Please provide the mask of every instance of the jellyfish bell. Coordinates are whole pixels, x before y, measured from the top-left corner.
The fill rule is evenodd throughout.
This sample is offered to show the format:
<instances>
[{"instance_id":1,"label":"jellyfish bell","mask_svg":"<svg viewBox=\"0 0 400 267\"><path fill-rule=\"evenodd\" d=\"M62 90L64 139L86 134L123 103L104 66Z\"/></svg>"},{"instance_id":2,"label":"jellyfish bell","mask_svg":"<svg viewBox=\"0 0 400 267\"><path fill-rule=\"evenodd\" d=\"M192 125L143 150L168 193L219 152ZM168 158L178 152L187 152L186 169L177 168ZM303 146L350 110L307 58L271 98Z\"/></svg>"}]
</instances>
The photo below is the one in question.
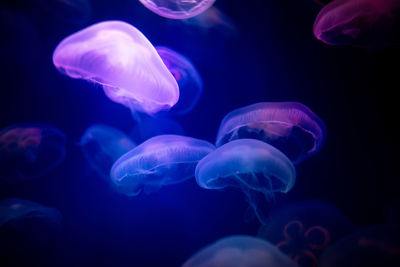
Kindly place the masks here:
<instances>
[{"instance_id":1,"label":"jellyfish bell","mask_svg":"<svg viewBox=\"0 0 400 267\"><path fill-rule=\"evenodd\" d=\"M324 143L326 135L326 127L322 120L307 107L301 103L291 102L261 102L237 109L227 114L222 121L217 135L217 139L216 143L217 147L235 139L248 138L261 140L274 146L280 150L290 158L294 163L298 163L319 151Z\"/></svg>"},{"instance_id":2,"label":"jellyfish bell","mask_svg":"<svg viewBox=\"0 0 400 267\"><path fill-rule=\"evenodd\" d=\"M192 63L187 58L175 51L166 47L159 46L155 47L157 52L169 70L176 80L178 84L180 92L179 100L175 106L171 108L170 112L178 114L184 114L192 110L199 100L202 94L203 90L203 82L200 75Z\"/></svg>"},{"instance_id":3,"label":"jellyfish bell","mask_svg":"<svg viewBox=\"0 0 400 267\"><path fill-rule=\"evenodd\" d=\"M40 124L15 124L0 131L0 173L1 181L9 183L17 183L22 181L36 178L46 174L58 166L62 162L65 157L65 153L66 137L61 131L50 125Z\"/></svg>"},{"instance_id":4,"label":"jellyfish bell","mask_svg":"<svg viewBox=\"0 0 400 267\"><path fill-rule=\"evenodd\" d=\"M214 4L215 0L139 0L144 6L153 12L163 17L171 19L187 19L196 16L200 14L209 8Z\"/></svg>"},{"instance_id":5,"label":"jellyfish bell","mask_svg":"<svg viewBox=\"0 0 400 267\"><path fill-rule=\"evenodd\" d=\"M262 224L266 223L267 212L274 193L287 193L294 186L296 175L295 169L291 161L281 152L267 143L253 139L238 139L223 145L203 158L198 164L195 171L196 180L199 186L206 189L220 189L231 186L240 188L245 194L250 205L253 209L255 214Z\"/></svg>"},{"instance_id":6,"label":"jellyfish bell","mask_svg":"<svg viewBox=\"0 0 400 267\"><path fill-rule=\"evenodd\" d=\"M230 267L237 267L241 266L254 267L268 266L275 267L296 267L297 265L285 255L278 250L275 246L266 241L256 237L241 235L230 236L220 239L213 243L201 249L187 260L183 265L183 267L205 267L209 266Z\"/></svg>"},{"instance_id":7,"label":"jellyfish bell","mask_svg":"<svg viewBox=\"0 0 400 267\"><path fill-rule=\"evenodd\" d=\"M175 105L179 98L179 88L174 78L164 64L152 45L142 33L130 24L120 21L106 21L95 24L69 36L60 42L53 54L53 63L59 71L72 78L83 79L102 85L106 95L112 100L128 107L134 112L138 111L153 114L159 111L168 109Z\"/></svg>"},{"instance_id":8,"label":"jellyfish bell","mask_svg":"<svg viewBox=\"0 0 400 267\"><path fill-rule=\"evenodd\" d=\"M139 145L119 158L112 167L111 172L111 179L122 192L128 195L134 196L139 194L143 189L148 193L156 191L164 185L180 183L194 176L194 170L199 160L215 149L214 145L208 142L194 138L176 135L161 135L152 138Z\"/></svg>"}]
</instances>

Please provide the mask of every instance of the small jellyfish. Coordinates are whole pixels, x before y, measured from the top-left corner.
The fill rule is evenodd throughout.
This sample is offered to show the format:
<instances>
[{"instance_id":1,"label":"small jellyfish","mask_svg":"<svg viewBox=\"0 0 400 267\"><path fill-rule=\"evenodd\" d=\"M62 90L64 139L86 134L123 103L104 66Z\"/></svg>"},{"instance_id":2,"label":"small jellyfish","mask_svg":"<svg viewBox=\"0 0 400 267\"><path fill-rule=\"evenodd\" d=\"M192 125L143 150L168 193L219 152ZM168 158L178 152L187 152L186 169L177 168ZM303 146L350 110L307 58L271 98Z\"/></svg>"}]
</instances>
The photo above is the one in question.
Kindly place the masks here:
<instances>
[{"instance_id":1,"label":"small jellyfish","mask_svg":"<svg viewBox=\"0 0 400 267\"><path fill-rule=\"evenodd\" d=\"M215 0L139 0L143 5L153 12L163 17L171 19L187 19L196 16L200 14L209 8L214 4Z\"/></svg>"},{"instance_id":2,"label":"small jellyfish","mask_svg":"<svg viewBox=\"0 0 400 267\"><path fill-rule=\"evenodd\" d=\"M58 45L53 54L53 63L59 71L73 78L84 79L102 85L106 95L113 101L127 106L134 114L138 111L150 114L169 109L177 103L179 98L179 89L175 79L164 64L153 46L142 33L130 24L120 21L105 21L90 26L66 38Z\"/></svg>"},{"instance_id":3,"label":"small jellyfish","mask_svg":"<svg viewBox=\"0 0 400 267\"><path fill-rule=\"evenodd\" d=\"M252 139L240 139L228 143L218 148L203 158L198 164L195 171L196 181L200 187L208 189L220 189L231 186L240 188L245 194L249 203L255 214L261 223L265 225L270 202L273 200L273 194L278 192L282 193L286 193L294 186L296 175L295 169L291 161L280 151L268 144L258 140Z\"/></svg>"},{"instance_id":4,"label":"small jellyfish","mask_svg":"<svg viewBox=\"0 0 400 267\"><path fill-rule=\"evenodd\" d=\"M226 115L222 121L218 133L216 143L217 147L235 139L248 138L261 140L272 145L280 150L295 163L299 163L308 157L318 152L321 148L324 142L326 135L326 128L322 120L307 107L301 103L291 102L265 102L254 104L234 110Z\"/></svg>"},{"instance_id":5,"label":"small jellyfish","mask_svg":"<svg viewBox=\"0 0 400 267\"><path fill-rule=\"evenodd\" d=\"M324 7L319 13L315 21L313 30L316 38L327 44L334 45L348 45L364 47L376 47L399 43L400 0L335 0Z\"/></svg>"},{"instance_id":6,"label":"small jellyfish","mask_svg":"<svg viewBox=\"0 0 400 267\"><path fill-rule=\"evenodd\" d=\"M355 225L338 209L329 202L318 200L308 200L288 204L282 207L277 207L271 210L268 220L268 224L262 226L259 231L258 236L265 239L273 244L302 267L314 267L318 266L318 258L326 248L339 239L355 230Z\"/></svg>"},{"instance_id":7,"label":"small jellyfish","mask_svg":"<svg viewBox=\"0 0 400 267\"><path fill-rule=\"evenodd\" d=\"M119 130L109 126L99 124L95 124L88 128L83 135L81 139L80 145L85 156L90 165L99 175L109 181L111 167L117 159L135 147L135 143L127 136Z\"/></svg>"},{"instance_id":8,"label":"small jellyfish","mask_svg":"<svg viewBox=\"0 0 400 267\"><path fill-rule=\"evenodd\" d=\"M365 228L349 235L338 241L331 246L327 248L320 258L320 267L326 267L341 266L345 267L349 266L375 266L396 267L400 266L400 226L395 224L390 224L386 225L376 225Z\"/></svg>"},{"instance_id":9,"label":"small jellyfish","mask_svg":"<svg viewBox=\"0 0 400 267\"><path fill-rule=\"evenodd\" d=\"M152 138L139 145L124 155L115 162L111 170L111 179L122 192L128 195L134 196L139 194L143 189L148 193L156 191L164 185L180 183L194 176L194 172L197 162L216 148L208 142L194 138L176 135L161 135Z\"/></svg>"},{"instance_id":10,"label":"small jellyfish","mask_svg":"<svg viewBox=\"0 0 400 267\"><path fill-rule=\"evenodd\" d=\"M33 124L18 124L6 128L0 131L0 173L1 181L12 183L16 183L25 180L36 178L46 174L55 168L63 161L65 154L66 137L61 131L49 125Z\"/></svg>"},{"instance_id":11,"label":"small jellyfish","mask_svg":"<svg viewBox=\"0 0 400 267\"><path fill-rule=\"evenodd\" d=\"M180 92L179 93L179 100L177 104L169 111L178 114L184 114L192 110L199 100L202 94L203 90L203 83L199 73L191 62L187 58L180 54L168 48L159 46L155 48L162 60L176 80L178 84Z\"/></svg>"},{"instance_id":12,"label":"small jellyfish","mask_svg":"<svg viewBox=\"0 0 400 267\"><path fill-rule=\"evenodd\" d=\"M213 266L226 267L260 267L264 266L275 267L294 267L299 266L281 252L273 245L262 239L255 237L243 235L238 235L236 236L231 236L220 239L213 243L203 248L188 259L183 265L183 267L209 267Z\"/></svg>"}]
</instances>

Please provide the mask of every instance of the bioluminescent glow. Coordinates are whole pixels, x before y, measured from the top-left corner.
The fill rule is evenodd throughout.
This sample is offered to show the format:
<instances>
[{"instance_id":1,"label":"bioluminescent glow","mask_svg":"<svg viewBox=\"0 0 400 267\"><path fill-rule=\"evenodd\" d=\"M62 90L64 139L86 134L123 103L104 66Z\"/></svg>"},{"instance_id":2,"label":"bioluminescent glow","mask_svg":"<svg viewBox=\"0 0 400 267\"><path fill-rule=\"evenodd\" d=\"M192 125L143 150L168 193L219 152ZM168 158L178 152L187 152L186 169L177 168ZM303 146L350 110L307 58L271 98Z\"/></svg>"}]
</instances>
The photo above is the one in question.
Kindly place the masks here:
<instances>
[{"instance_id":1,"label":"bioluminescent glow","mask_svg":"<svg viewBox=\"0 0 400 267\"><path fill-rule=\"evenodd\" d=\"M18 124L6 128L0 131L0 176L2 181L13 183L19 182L23 180L32 179L44 175L59 165L63 160L65 156L65 152L66 138L64 134L57 129L50 125L32 124Z\"/></svg>"},{"instance_id":2,"label":"bioluminescent glow","mask_svg":"<svg viewBox=\"0 0 400 267\"><path fill-rule=\"evenodd\" d=\"M268 224L261 226L258 236L276 245L280 250L286 254L302 267L312 267L319 266L318 259L321 254L327 247L345 235L355 230L355 225L339 210L334 206L328 202L317 200L307 200L288 204L284 206L273 208L268 219Z\"/></svg>"},{"instance_id":3,"label":"bioluminescent glow","mask_svg":"<svg viewBox=\"0 0 400 267\"><path fill-rule=\"evenodd\" d=\"M335 0L324 7L319 13L314 24L314 34L316 38L327 44L334 45L350 45L366 47L388 45L400 42L398 35L398 26L400 18L400 0Z\"/></svg>"},{"instance_id":4,"label":"bioluminescent glow","mask_svg":"<svg viewBox=\"0 0 400 267\"><path fill-rule=\"evenodd\" d=\"M83 152L87 160L93 169L101 176L109 181L110 170L115 161L120 157L135 147L135 143L127 136L119 130L109 126L99 124L95 124L88 128L84 133L81 139L80 143Z\"/></svg>"},{"instance_id":5,"label":"bioluminescent glow","mask_svg":"<svg viewBox=\"0 0 400 267\"><path fill-rule=\"evenodd\" d=\"M227 114L222 121L218 133L216 143L217 147L235 139L248 138L257 139L263 141L272 145L280 150L290 158L294 163L298 163L319 151L324 143L326 135L326 128L322 120L307 107L301 103L291 102L261 102L237 109Z\"/></svg>"},{"instance_id":6,"label":"bioluminescent glow","mask_svg":"<svg viewBox=\"0 0 400 267\"><path fill-rule=\"evenodd\" d=\"M53 62L59 71L73 78L84 79L102 85L106 95L111 99L128 107L134 112L139 111L151 114L171 108L179 100L179 88L174 78L165 65L152 45L142 33L130 24L120 21L106 21L95 24L67 37L58 45L53 54Z\"/></svg>"},{"instance_id":7,"label":"bioluminescent glow","mask_svg":"<svg viewBox=\"0 0 400 267\"><path fill-rule=\"evenodd\" d=\"M163 17L173 19L185 19L190 18L196 16L200 14L206 10L214 4L215 0L139 0L142 4L155 13Z\"/></svg>"},{"instance_id":8,"label":"bioluminescent glow","mask_svg":"<svg viewBox=\"0 0 400 267\"><path fill-rule=\"evenodd\" d=\"M237 236L231 236L220 239L213 243L203 248L187 260L183 265L183 267L205 267L209 266L230 267L240 267L244 266L249 267L259 267L263 266L280 267L296 267L297 265L273 245L262 239L255 237L243 235L239 235Z\"/></svg>"},{"instance_id":9,"label":"bioluminescent glow","mask_svg":"<svg viewBox=\"0 0 400 267\"><path fill-rule=\"evenodd\" d=\"M194 176L194 171L198 161L215 149L214 145L202 140L189 137L174 135L160 135L152 138L139 145L124 155L115 162L111 170L111 179L123 193L134 196L140 193L143 187L147 193L156 191L164 185L180 183Z\"/></svg>"},{"instance_id":10,"label":"bioluminescent glow","mask_svg":"<svg viewBox=\"0 0 400 267\"><path fill-rule=\"evenodd\" d=\"M255 214L261 223L266 223L268 207L273 197L273 193L277 192L286 193L293 187L296 177L295 169L291 161L281 152L267 143L258 140L250 139L240 139L228 143L218 148L203 158L198 164L195 171L196 180L200 187L208 189L220 189L231 186L240 188L245 194L250 205L253 209Z\"/></svg>"},{"instance_id":11,"label":"bioluminescent glow","mask_svg":"<svg viewBox=\"0 0 400 267\"><path fill-rule=\"evenodd\" d=\"M162 60L176 80L178 84L180 92L179 99L177 103L170 111L175 113L182 114L186 113L192 110L197 103L201 96L203 91L203 83L200 75L194 66L189 59L178 53L166 47L157 46L155 48Z\"/></svg>"}]
</instances>

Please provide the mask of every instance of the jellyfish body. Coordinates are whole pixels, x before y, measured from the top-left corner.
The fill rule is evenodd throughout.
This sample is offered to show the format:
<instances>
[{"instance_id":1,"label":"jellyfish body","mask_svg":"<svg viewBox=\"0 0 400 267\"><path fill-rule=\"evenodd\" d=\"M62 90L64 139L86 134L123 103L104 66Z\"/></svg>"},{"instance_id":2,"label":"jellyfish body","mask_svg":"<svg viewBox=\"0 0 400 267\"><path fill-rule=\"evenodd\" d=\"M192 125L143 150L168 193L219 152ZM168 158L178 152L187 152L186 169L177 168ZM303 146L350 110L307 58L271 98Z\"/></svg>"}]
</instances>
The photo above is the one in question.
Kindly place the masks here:
<instances>
[{"instance_id":1,"label":"jellyfish body","mask_svg":"<svg viewBox=\"0 0 400 267\"><path fill-rule=\"evenodd\" d=\"M180 114L184 114L192 110L197 103L201 96L203 91L203 83L200 75L194 66L189 59L178 53L166 47L159 46L155 48L162 60L176 80L178 84L180 92L179 93L179 100L177 103L170 111L174 113Z\"/></svg>"},{"instance_id":2,"label":"jellyfish body","mask_svg":"<svg viewBox=\"0 0 400 267\"><path fill-rule=\"evenodd\" d=\"M174 135L160 135L152 138L139 145L124 155L115 162L111 170L111 179L125 194L134 196L140 193L143 187L147 193L157 190L164 185L180 183L194 176L194 170L199 160L215 149L213 145L205 141L189 137Z\"/></svg>"},{"instance_id":3,"label":"jellyfish body","mask_svg":"<svg viewBox=\"0 0 400 267\"><path fill-rule=\"evenodd\" d=\"M240 235L223 238L203 248L188 259L183 265L183 267L209 267L214 266L225 267L239 267L243 266L250 267L259 267L263 266L280 267L293 267L297 266L295 263L282 253L273 245L266 241L256 237Z\"/></svg>"},{"instance_id":4,"label":"jellyfish body","mask_svg":"<svg viewBox=\"0 0 400 267\"><path fill-rule=\"evenodd\" d=\"M302 267L318 266L318 258L325 249L333 243L356 229L355 225L338 209L329 202L318 200L308 200L288 204L282 207L277 207L271 210L268 220L268 224L261 226L258 236L272 243Z\"/></svg>"},{"instance_id":5,"label":"jellyfish body","mask_svg":"<svg viewBox=\"0 0 400 267\"><path fill-rule=\"evenodd\" d=\"M127 136L119 130L109 126L99 124L95 124L88 128L83 135L80 143L83 153L93 169L102 177L108 180L111 168L115 161L120 157L135 147L135 143Z\"/></svg>"},{"instance_id":6,"label":"jellyfish body","mask_svg":"<svg viewBox=\"0 0 400 267\"><path fill-rule=\"evenodd\" d=\"M138 0L146 7L153 12L163 17L173 19L185 19L190 18L196 16L200 14L212 6L215 0Z\"/></svg>"},{"instance_id":7,"label":"jellyfish body","mask_svg":"<svg viewBox=\"0 0 400 267\"><path fill-rule=\"evenodd\" d=\"M261 140L274 146L280 150L290 158L294 163L298 163L319 151L323 145L326 135L326 128L322 120L308 108L302 104L294 102L264 102L251 105L237 109L227 114L222 121L218 133L216 143L217 147L235 139L248 138Z\"/></svg>"},{"instance_id":8,"label":"jellyfish body","mask_svg":"<svg viewBox=\"0 0 400 267\"><path fill-rule=\"evenodd\" d=\"M59 165L65 157L65 153L66 137L62 132L50 125L20 124L8 127L0 132L0 176L2 181L13 183L19 182L23 180L32 179L44 175Z\"/></svg>"},{"instance_id":9,"label":"jellyfish body","mask_svg":"<svg viewBox=\"0 0 400 267\"><path fill-rule=\"evenodd\" d=\"M179 88L174 78L162 61L153 46L142 33L130 24L120 21L106 21L95 24L69 36L58 45L53 54L53 63L59 71L73 78L84 79L102 85L105 93L111 100L129 107L133 112L138 111L153 114L159 111L171 108L179 100Z\"/></svg>"},{"instance_id":10,"label":"jellyfish body","mask_svg":"<svg viewBox=\"0 0 400 267\"><path fill-rule=\"evenodd\" d=\"M399 30L400 0L335 0L324 7L319 13L315 21L313 30L316 38L327 44L334 45L349 45L367 47L381 46L400 42L398 35Z\"/></svg>"},{"instance_id":11,"label":"jellyfish body","mask_svg":"<svg viewBox=\"0 0 400 267\"><path fill-rule=\"evenodd\" d=\"M196 180L199 186L208 189L221 189L229 186L238 187L244 192L250 205L253 209L255 214L262 224L266 223L266 219L269 202L273 199L273 194L277 192L284 193L288 192L293 186L295 182L296 174L295 169L291 161L280 151L268 144L258 140L252 139L240 139L228 143L218 148L203 158L198 164L195 171Z\"/></svg>"}]
</instances>

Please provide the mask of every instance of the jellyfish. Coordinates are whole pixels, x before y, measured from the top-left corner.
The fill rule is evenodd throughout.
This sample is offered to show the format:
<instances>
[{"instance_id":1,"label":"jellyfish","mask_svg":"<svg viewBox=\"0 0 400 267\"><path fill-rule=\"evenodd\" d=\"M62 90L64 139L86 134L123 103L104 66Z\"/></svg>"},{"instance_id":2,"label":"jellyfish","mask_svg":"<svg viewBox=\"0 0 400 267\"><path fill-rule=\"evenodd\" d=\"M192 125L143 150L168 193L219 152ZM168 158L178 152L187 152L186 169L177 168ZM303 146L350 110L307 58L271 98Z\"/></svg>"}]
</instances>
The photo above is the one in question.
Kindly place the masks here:
<instances>
[{"instance_id":1,"label":"jellyfish","mask_svg":"<svg viewBox=\"0 0 400 267\"><path fill-rule=\"evenodd\" d=\"M135 147L135 143L126 135L122 132L112 127L100 124L95 124L88 128L83 135L81 139L80 145L87 160L93 169L102 177L109 181L111 167L118 158Z\"/></svg>"},{"instance_id":2,"label":"jellyfish","mask_svg":"<svg viewBox=\"0 0 400 267\"><path fill-rule=\"evenodd\" d=\"M17 124L6 128L0 131L0 173L1 181L12 183L16 183L21 181L39 177L48 173L59 165L65 157L65 153L66 137L61 131L50 125L38 124Z\"/></svg>"},{"instance_id":3,"label":"jellyfish","mask_svg":"<svg viewBox=\"0 0 400 267\"><path fill-rule=\"evenodd\" d=\"M327 248L320 258L320 267L342 266L344 267L351 266L376 266L395 267L400 266L400 226L396 224L379 225L369 226L347 236L336 242L331 246Z\"/></svg>"},{"instance_id":4,"label":"jellyfish","mask_svg":"<svg viewBox=\"0 0 400 267\"><path fill-rule=\"evenodd\" d=\"M214 145L210 144L209 142L189 137L176 135L161 135L152 138L139 145L119 158L112 167L111 172L111 178L122 193L133 196L138 195L143 189L147 194L158 190L164 185L180 183L190 178L194 177L194 171L198 161L215 149Z\"/></svg>"},{"instance_id":5,"label":"jellyfish","mask_svg":"<svg viewBox=\"0 0 400 267\"><path fill-rule=\"evenodd\" d=\"M344 236L354 231L356 227L341 211L332 204L326 201L320 200L305 200L307 201L294 202L281 207L274 208L270 213L267 224L262 226L259 231L258 236L272 243L302 267L314 267L319 265L318 258L327 247Z\"/></svg>"},{"instance_id":6,"label":"jellyfish","mask_svg":"<svg viewBox=\"0 0 400 267\"><path fill-rule=\"evenodd\" d=\"M113 101L127 106L133 113L140 112L153 114L161 110L167 110L176 104L179 98L179 88L174 78L165 65L152 45L142 33L130 24L120 21L106 21L95 24L67 37L58 45L53 54L53 62L57 69L70 77L87 80L102 85L106 95Z\"/></svg>"},{"instance_id":7,"label":"jellyfish","mask_svg":"<svg viewBox=\"0 0 400 267\"><path fill-rule=\"evenodd\" d=\"M223 145L203 158L198 164L195 171L196 180L199 186L206 189L222 189L229 186L238 187L244 192L251 207L261 223L265 225L269 209L269 205L273 200L273 193L287 193L294 186L296 175L295 169L291 161L281 152L272 146L264 142L253 139L238 139Z\"/></svg>"},{"instance_id":8,"label":"jellyfish","mask_svg":"<svg viewBox=\"0 0 400 267\"><path fill-rule=\"evenodd\" d=\"M196 16L200 14L209 8L214 4L215 0L139 0L143 5L153 12L163 17L171 19L187 19Z\"/></svg>"},{"instance_id":9,"label":"jellyfish","mask_svg":"<svg viewBox=\"0 0 400 267\"><path fill-rule=\"evenodd\" d=\"M326 135L326 128L322 120L307 107L301 103L291 102L261 102L237 109L227 114L222 121L218 133L216 143L217 147L235 139L248 138L261 140L272 145L280 150L295 163L299 163L308 157L318 152L321 148L324 142Z\"/></svg>"},{"instance_id":10,"label":"jellyfish","mask_svg":"<svg viewBox=\"0 0 400 267\"><path fill-rule=\"evenodd\" d=\"M166 47L159 46L155 48L162 60L176 80L178 84L179 88L179 100L177 104L169 111L178 114L184 114L192 110L197 103L203 91L203 83L200 75L192 63L187 58L180 54Z\"/></svg>"},{"instance_id":11,"label":"jellyfish","mask_svg":"<svg viewBox=\"0 0 400 267\"><path fill-rule=\"evenodd\" d=\"M382 46L399 43L399 30L400 0L336 0L326 5L319 13L314 23L314 34L316 38L327 44L334 45L348 45L364 47L369 47Z\"/></svg>"},{"instance_id":12,"label":"jellyfish","mask_svg":"<svg viewBox=\"0 0 400 267\"><path fill-rule=\"evenodd\" d=\"M220 239L213 243L203 248L188 259L183 265L183 267L209 267L213 266L226 267L242 267L240 266L253 267L269 266L272 267L296 267L297 265L273 245L262 239L256 237L244 235L236 235L234 236L230 236Z\"/></svg>"}]
</instances>

